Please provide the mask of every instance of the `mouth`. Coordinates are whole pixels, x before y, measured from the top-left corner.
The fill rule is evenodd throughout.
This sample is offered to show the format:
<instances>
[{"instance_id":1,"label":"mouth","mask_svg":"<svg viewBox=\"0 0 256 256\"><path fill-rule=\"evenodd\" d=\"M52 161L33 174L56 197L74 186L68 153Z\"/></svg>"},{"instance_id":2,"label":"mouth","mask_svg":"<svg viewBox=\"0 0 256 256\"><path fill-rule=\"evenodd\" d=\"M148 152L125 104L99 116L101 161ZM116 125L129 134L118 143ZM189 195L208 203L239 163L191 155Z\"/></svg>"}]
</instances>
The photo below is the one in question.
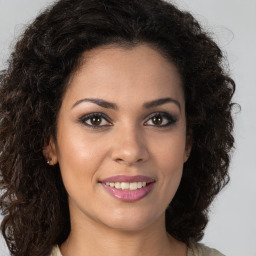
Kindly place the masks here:
<instances>
[{"instance_id":1,"label":"mouth","mask_svg":"<svg viewBox=\"0 0 256 256\"><path fill-rule=\"evenodd\" d=\"M128 190L133 191L139 189L141 189L143 187L148 186L146 185L150 183L148 183L144 181L142 182L130 182L132 183L126 182L106 182L105 185L106 185L113 188L113 187L120 190Z\"/></svg>"},{"instance_id":2,"label":"mouth","mask_svg":"<svg viewBox=\"0 0 256 256\"><path fill-rule=\"evenodd\" d=\"M129 176L120 175L111 177L105 179L100 182L103 187L105 190L107 192L114 197L122 201L128 202L132 202L137 201L143 198L148 195L149 192L153 189L155 182L155 180L149 177L145 176L137 175L139 176Z\"/></svg>"}]
</instances>

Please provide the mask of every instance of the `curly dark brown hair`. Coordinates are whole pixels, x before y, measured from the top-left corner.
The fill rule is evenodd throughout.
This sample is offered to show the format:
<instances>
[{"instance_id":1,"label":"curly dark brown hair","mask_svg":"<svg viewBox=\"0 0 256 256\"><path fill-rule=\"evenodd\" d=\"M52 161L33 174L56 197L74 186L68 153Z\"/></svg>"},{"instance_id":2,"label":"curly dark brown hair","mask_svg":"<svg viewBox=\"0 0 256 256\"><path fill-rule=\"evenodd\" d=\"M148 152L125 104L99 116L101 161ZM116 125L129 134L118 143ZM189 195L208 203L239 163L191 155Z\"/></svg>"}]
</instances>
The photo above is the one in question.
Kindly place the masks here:
<instances>
[{"instance_id":1,"label":"curly dark brown hair","mask_svg":"<svg viewBox=\"0 0 256 256\"><path fill-rule=\"evenodd\" d=\"M230 160L230 151L233 147L234 139L232 135L233 123L231 110L233 105L231 101L236 85L223 66L224 57L220 49L194 18L189 13L180 11L172 4L159 0L60 0L40 14L26 30L16 46L9 60L9 67L1 72L0 81L0 150L1 190L0 207L4 216L1 227L2 232L11 253L16 256L44 256L49 254L54 244L60 244L66 240L70 231L70 224L67 194L62 182L59 166L48 166L41 149L48 143L51 136L56 136L56 119L70 75L78 68L81 55L86 51L103 45L114 44L131 47L143 43L148 43L176 65L182 78L186 103L187 130L193 145L189 160L185 163L181 183L175 196L166 211L166 230L175 238L188 244L191 241L198 241L202 238L208 219L207 215L209 206L217 194L229 180L228 171Z\"/></svg>"}]
</instances>

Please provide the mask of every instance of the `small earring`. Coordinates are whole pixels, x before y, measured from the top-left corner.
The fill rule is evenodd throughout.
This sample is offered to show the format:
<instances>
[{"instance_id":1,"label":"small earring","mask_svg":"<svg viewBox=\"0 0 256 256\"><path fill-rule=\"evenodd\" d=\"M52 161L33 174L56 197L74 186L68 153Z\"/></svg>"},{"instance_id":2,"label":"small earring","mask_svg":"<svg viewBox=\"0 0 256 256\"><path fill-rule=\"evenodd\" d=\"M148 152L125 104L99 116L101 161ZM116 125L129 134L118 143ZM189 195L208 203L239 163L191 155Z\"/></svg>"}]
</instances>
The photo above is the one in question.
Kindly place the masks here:
<instances>
[{"instance_id":1,"label":"small earring","mask_svg":"<svg viewBox=\"0 0 256 256\"><path fill-rule=\"evenodd\" d=\"M47 162L48 165L51 165L52 158L51 160L50 158Z\"/></svg>"}]
</instances>

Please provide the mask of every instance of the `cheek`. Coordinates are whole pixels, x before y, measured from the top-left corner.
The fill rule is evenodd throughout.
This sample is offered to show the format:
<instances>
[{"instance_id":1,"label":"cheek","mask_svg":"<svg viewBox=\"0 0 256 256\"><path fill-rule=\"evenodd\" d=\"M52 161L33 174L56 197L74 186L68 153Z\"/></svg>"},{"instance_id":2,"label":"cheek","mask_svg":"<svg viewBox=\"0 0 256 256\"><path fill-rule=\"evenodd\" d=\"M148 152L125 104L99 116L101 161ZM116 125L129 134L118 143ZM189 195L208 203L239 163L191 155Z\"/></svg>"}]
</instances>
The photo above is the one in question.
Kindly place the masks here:
<instances>
[{"instance_id":1,"label":"cheek","mask_svg":"<svg viewBox=\"0 0 256 256\"><path fill-rule=\"evenodd\" d=\"M70 127L67 125L59 131L58 136L58 148L61 150L58 150L58 159L60 163L62 162L71 163L75 166L84 163L88 164L92 163L96 163L95 158L99 158L103 154L104 148L104 143L99 143L99 136L92 136L84 131L83 127L79 125Z\"/></svg>"},{"instance_id":2,"label":"cheek","mask_svg":"<svg viewBox=\"0 0 256 256\"><path fill-rule=\"evenodd\" d=\"M168 194L173 195L176 191L179 185L182 175L184 162L185 148L185 142L186 144L185 136L183 133L179 136L174 135L167 138L157 145L154 150L156 165L159 171L158 173L159 177L159 181L163 190L168 190Z\"/></svg>"},{"instance_id":3,"label":"cheek","mask_svg":"<svg viewBox=\"0 0 256 256\"><path fill-rule=\"evenodd\" d=\"M89 136L85 136L85 133L77 130L77 131L72 130L72 134L67 128L59 132L58 141L58 148L57 152L59 164L64 184L67 190L74 189L80 190L82 186L84 190L85 185L96 181L96 176L97 170L101 164L104 159L104 148L98 143Z\"/></svg>"},{"instance_id":4,"label":"cheek","mask_svg":"<svg viewBox=\"0 0 256 256\"><path fill-rule=\"evenodd\" d=\"M152 144L151 148L154 152L151 154L156 156L155 159L157 159L158 163L159 164L165 168L163 169L176 169L182 167L184 163L184 157L186 154L186 137L185 132L180 131L174 132L165 137L163 137L160 141L158 137L158 143L153 146Z\"/></svg>"}]
</instances>

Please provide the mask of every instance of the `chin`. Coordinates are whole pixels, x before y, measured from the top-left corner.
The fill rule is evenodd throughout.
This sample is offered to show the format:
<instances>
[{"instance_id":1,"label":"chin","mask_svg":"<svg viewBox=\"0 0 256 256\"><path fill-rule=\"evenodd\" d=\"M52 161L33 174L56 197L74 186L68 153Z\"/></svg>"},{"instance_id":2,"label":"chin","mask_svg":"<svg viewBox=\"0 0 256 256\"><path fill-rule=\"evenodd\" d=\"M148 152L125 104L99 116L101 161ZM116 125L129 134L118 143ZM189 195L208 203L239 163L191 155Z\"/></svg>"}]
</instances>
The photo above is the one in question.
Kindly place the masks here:
<instances>
[{"instance_id":1,"label":"chin","mask_svg":"<svg viewBox=\"0 0 256 256\"><path fill-rule=\"evenodd\" d=\"M152 214L152 212L135 212L127 211L129 212L124 212L120 211L122 212L111 214L110 218L106 219L102 222L110 228L122 231L126 231L131 232L140 231L147 228L154 224L154 223L165 219L163 214L163 219L161 214L159 217L157 214Z\"/></svg>"}]
</instances>

